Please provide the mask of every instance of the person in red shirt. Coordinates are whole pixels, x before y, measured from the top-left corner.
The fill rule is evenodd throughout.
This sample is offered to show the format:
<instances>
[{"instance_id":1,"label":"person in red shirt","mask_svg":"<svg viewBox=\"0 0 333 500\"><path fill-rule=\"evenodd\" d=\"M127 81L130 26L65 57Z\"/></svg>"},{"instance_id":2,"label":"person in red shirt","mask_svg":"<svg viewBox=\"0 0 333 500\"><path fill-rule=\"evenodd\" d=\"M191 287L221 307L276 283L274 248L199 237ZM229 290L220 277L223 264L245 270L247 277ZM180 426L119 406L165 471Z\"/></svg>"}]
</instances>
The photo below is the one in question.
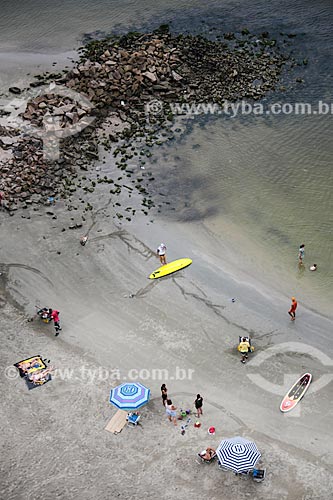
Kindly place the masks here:
<instances>
[{"instance_id":1,"label":"person in red shirt","mask_svg":"<svg viewBox=\"0 0 333 500\"><path fill-rule=\"evenodd\" d=\"M49 313L50 317L54 322L55 332L56 330L55 336L57 336L59 335L59 331L62 329L60 325L60 320L59 316L60 312L59 311L50 309Z\"/></svg>"},{"instance_id":2,"label":"person in red shirt","mask_svg":"<svg viewBox=\"0 0 333 500\"><path fill-rule=\"evenodd\" d=\"M295 297L293 297L291 298L292 302L290 309L289 309L288 313L291 317L291 321L294 321L295 319L295 315L298 303L297 302Z\"/></svg>"}]
</instances>

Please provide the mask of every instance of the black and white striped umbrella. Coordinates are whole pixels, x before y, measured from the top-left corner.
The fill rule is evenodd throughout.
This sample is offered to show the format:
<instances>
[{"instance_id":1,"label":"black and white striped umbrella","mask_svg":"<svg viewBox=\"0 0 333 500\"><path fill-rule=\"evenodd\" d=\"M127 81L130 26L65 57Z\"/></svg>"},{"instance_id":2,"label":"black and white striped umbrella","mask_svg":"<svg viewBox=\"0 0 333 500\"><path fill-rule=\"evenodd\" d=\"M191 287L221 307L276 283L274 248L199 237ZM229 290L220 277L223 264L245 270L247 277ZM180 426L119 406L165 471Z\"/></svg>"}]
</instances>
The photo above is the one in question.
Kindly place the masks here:
<instances>
[{"instance_id":1,"label":"black and white striped umbrella","mask_svg":"<svg viewBox=\"0 0 333 500\"><path fill-rule=\"evenodd\" d=\"M217 454L220 464L224 467L232 470L237 473L245 472L253 469L256 463L260 459L261 455L255 443L247 440L241 437L233 437L235 438L226 439L221 442L217 450Z\"/></svg>"}]
</instances>

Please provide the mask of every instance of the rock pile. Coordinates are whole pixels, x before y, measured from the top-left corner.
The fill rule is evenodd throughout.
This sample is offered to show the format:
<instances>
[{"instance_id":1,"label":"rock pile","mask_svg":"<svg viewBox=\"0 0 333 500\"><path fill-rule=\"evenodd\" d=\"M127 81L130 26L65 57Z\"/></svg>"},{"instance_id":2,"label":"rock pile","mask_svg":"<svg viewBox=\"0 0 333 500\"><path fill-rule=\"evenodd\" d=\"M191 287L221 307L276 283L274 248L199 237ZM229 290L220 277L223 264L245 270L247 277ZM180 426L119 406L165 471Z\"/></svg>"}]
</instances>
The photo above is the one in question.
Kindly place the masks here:
<instances>
[{"instance_id":1,"label":"rock pile","mask_svg":"<svg viewBox=\"0 0 333 500\"><path fill-rule=\"evenodd\" d=\"M52 118L59 128L64 128L69 125L75 124L79 122L81 118L89 112L89 108L83 104L79 105L70 98L68 97L62 97L52 94L45 94L47 95L42 95L35 98L28 103L25 112L21 115L24 119L29 121L34 127L43 127L43 122L47 121L48 118Z\"/></svg>"},{"instance_id":2,"label":"rock pile","mask_svg":"<svg viewBox=\"0 0 333 500\"><path fill-rule=\"evenodd\" d=\"M231 49L225 42L211 41L199 36L175 36L157 33L145 35L134 33L117 39L113 38L97 42L92 42L84 48L80 64L69 73L67 85L72 88L87 95L97 108L108 106L125 111L129 114L140 114L145 103L153 98L166 103L173 101L190 102L213 102L221 104L226 101L235 101L239 99L258 99L275 86L287 58L275 50L275 44L265 36L254 41L249 38L236 42Z\"/></svg>"},{"instance_id":3,"label":"rock pile","mask_svg":"<svg viewBox=\"0 0 333 500\"><path fill-rule=\"evenodd\" d=\"M267 92L274 89L287 58L277 49L275 40L270 40L267 32L256 38L245 29L238 37L228 32L221 41L210 41L200 36L171 35L165 25L150 34L130 33L125 36L114 36L98 41L92 41L82 48L80 60L73 69L55 81L89 98L94 107L95 122L79 135L62 141L62 158L55 162L47 162L43 156L42 140L25 134L13 140L14 130L0 129L1 147L12 151L13 157L8 161L0 163L0 188L12 204L40 201L68 190L75 191L72 180L77 174L77 168L85 168L86 160L97 160L97 147L95 130L111 115L117 115L122 122L128 124L125 129L120 127L121 132L109 133L104 145L109 146L120 138L129 141L134 136L148 134L147 115L147 103L157 99L161 107L149 117L149 125L154 124L163 128L172 118L170 103L222 103L244 99L259 99ZM31 99L21 117L34 127L43 127L48 117L56 120L60 128L76 125L89 113L89 109L68 98L63 98L53 94L47 94ZM124 155L118 165L123 171L126 167L126 148L117 148L115 154ZM151 207L153 202L145 200L145 206ZM45 82L39 78L38 86ZM147 194L141 185L139 190Z\"/></svg>"}]
</instances>

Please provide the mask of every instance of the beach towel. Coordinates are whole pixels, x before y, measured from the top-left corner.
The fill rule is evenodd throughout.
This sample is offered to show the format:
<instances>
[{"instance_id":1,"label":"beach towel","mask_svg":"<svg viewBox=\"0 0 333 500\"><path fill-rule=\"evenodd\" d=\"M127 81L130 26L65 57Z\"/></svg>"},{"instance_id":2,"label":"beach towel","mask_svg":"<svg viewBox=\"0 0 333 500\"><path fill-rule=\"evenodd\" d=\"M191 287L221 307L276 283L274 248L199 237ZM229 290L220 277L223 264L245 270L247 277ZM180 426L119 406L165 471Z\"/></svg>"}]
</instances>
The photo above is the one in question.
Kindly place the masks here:
<instances>
[{"instance_id":1,"label":"beach towel","mask_svg":"<svg viewBox=\"0 0 333 500\"><path fill-rule=\"evenodd\" d=\"M114 434L119 434L126 424L127 415L127 411L122 410L118 410L116 413L109 422L105 428L105 430Z\"/></svg>"},{"instance_id":2,"label":"beach towel","mask_svg":"<svg viewBox=\"0 0 333 500\"><path fill-rule=\"evenodd\" d=\"M22 378L26 376L27 375L46 368L46 365L42 359L41 355L35 355L19 362L14 364L14 365L19 371L20 375Z\"/></svg>"},{"instance_id":3,"label":"beach towel","mask_svg":"<svg viewBox=\"0 0 333 500\"><path fill-rule=\"evenodd\" d=\"M45 384L52 380L50 372L53 368L52 366L48 368L45 362L39 354L35 356L31 357L14 364L14 365L19 371L21 377L25 379L28 389L30 390Z\"/></svg>"}]
</instances>

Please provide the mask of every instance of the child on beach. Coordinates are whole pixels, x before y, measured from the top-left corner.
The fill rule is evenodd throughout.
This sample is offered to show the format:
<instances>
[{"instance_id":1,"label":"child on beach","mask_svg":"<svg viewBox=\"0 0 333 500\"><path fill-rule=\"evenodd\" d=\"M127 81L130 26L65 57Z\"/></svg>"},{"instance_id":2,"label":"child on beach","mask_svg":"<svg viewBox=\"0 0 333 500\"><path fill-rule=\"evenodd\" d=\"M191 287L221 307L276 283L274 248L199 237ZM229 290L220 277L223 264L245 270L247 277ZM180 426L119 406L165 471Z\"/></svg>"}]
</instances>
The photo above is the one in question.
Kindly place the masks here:
<instances>
[{"instance_id":1,"label":"child on beach","mask_svg":"<svg viewBox=\"0 0 333 500\"><path fill-rule=\"evenodd\" d=\"M251 347L250 340L248 337L242 337L239 344L237 350L241 353L242 357L240 361L244 364L245 364L247 359L248 359L248 353L252 352L251 351Z\"/></svg>"},{"instance_id":2,"label":"child on beach","mask_svg":"<svg viewBox=\"0 0 333 500\"><path fill-rule=\"evenodd\" d=\"M288 312L288 313L291 317L291 321L294 321L295 319L295 315L298 303L297 302L295 298L296 297L293 297L291 298L292 302L291 306Z\"/></svg>"}]
</instances>

